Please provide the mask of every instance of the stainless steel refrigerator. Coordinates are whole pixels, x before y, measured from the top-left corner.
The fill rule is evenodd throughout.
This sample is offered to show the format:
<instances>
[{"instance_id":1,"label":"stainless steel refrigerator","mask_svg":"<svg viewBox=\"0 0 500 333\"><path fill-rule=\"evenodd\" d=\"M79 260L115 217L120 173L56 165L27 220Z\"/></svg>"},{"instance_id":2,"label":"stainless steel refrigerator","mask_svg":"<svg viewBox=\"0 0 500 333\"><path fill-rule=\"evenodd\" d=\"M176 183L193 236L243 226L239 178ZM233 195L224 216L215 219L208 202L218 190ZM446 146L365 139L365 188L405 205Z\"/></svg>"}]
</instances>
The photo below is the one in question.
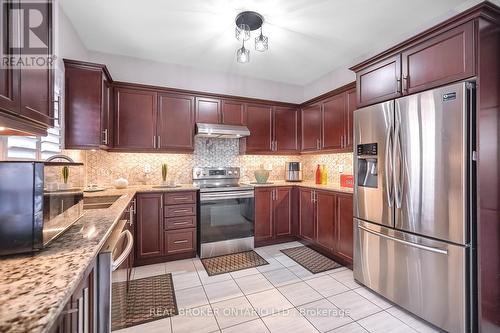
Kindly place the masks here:
<instances>
[{"instance_id":1,"label":"stainless steel refrigerator","mask_svg":"<svg viewBox=\"0 0 500 333\"><path fill-rule=\"evenodd\" d=\"M355 279L388 299L447 332L468 332L474 330L475 312L474 232L473 224L475 213L475 128L474 115L475 91L473 83L463 82L356 110L354 114L354 169L355 177L354 200L354 275Z\"/></svg>"}]
</instances>

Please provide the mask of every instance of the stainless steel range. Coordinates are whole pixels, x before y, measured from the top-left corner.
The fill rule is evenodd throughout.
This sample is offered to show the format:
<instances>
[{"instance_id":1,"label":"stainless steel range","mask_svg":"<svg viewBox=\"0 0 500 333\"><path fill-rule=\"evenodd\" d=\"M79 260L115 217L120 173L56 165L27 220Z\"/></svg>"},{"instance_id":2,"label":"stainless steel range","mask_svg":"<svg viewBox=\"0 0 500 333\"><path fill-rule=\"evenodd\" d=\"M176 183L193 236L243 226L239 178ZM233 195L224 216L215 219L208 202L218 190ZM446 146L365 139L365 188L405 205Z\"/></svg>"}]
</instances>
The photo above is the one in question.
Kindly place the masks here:
<instances>
[{"instance_id":1,"label":"stainless steel range","mask_svg":"<svg viewBox=\"0 0 500 333\"><path fill-rule=\"evenodd\" d=\"M199 167L193 169L193 186L200 188L200 213L198 245L200 257L204 258L250 250L254 248L254 188L250 185L239 185L240 169L235 167L225 168Z\"/></svg>"}]
</instances>

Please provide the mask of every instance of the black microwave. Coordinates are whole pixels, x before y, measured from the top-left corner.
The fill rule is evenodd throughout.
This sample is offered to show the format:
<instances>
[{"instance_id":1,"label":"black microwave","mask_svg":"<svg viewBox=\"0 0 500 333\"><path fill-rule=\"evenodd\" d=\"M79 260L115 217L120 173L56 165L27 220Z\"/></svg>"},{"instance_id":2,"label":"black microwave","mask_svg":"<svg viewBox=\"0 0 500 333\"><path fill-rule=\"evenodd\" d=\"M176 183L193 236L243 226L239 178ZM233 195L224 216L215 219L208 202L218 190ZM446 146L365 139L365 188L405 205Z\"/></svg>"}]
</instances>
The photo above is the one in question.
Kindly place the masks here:
<instances>
[{"instance_id":1,"label":"black microwave","mask_svg":"<svg viewBox=\"0 0 500 333\"><path fill-rule=\"evenodd\" d=\"M59 162L0 161L0 255L6 255L36 251L46 246L64 232L83 215L83 188L61 186L60 190L53 187L49 190L45 188L44 173L47 166L56 166L61 168L68 167ZM77 162L71 165L82 165Z\"/></svg>"}]
</instances>

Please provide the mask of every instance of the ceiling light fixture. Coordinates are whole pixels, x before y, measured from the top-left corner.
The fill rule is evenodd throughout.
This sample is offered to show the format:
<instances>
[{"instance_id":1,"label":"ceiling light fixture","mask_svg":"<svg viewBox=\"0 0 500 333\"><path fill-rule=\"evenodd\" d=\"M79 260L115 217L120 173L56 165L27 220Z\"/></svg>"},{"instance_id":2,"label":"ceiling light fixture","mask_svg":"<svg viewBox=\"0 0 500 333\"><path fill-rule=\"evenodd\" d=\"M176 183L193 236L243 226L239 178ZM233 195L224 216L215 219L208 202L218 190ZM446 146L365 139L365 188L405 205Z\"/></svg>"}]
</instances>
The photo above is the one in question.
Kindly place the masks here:
<instances>
[{"instance_id":1,"label":"ceiling light fixture","mask_svg":"<svg viewBox=\"0 0 500 333\"><path fill-rule=\"evenodd\" d=\"M262 26L264 22L264 18L261 14L251 11L240 12L236 17L235 22L236 26L235 35L237 40L242 42L242 47L237 50L237 62L241 63L245 63L249 62L250 58L250 50L245 47L245 41L249 39L252 31L260 29L260 35L255 38L255 50L262 52L268 50L268 37L262 34Z\"/></svg>"}]
</instances>

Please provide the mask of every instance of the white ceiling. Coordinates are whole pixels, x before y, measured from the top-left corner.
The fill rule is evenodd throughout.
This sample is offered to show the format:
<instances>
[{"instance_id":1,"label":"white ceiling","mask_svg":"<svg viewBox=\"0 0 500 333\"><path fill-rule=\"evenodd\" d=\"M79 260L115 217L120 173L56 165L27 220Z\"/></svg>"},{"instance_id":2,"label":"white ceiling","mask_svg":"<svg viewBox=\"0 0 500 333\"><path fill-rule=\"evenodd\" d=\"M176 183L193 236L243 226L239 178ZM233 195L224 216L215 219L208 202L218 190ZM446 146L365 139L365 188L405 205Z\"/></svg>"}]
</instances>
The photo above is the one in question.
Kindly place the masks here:
<instances>
[{"instance_id":1,"label":"white ceiling","mask_svg":"<svg viewBox=\"0 0 500 333\"><path fill-rule=\"evenodd\" d=\"M450 15L472 1L470 0L262 0L150 0L146 1L128 0L62 0L62 6L86 47L90 50L206 69L227 73L300 85L305 85L333 70L352 64L375 51L379 51L404 37L430 26L439 19ZM253 35L251 42L251 62L247 64L237 64L235 58L235 51L240 45L234 37L234 17L243 10L257 11L265 17L263 31L269 38L269 52L261 53L253 50Z\"/></svg>"}]
</instances>

